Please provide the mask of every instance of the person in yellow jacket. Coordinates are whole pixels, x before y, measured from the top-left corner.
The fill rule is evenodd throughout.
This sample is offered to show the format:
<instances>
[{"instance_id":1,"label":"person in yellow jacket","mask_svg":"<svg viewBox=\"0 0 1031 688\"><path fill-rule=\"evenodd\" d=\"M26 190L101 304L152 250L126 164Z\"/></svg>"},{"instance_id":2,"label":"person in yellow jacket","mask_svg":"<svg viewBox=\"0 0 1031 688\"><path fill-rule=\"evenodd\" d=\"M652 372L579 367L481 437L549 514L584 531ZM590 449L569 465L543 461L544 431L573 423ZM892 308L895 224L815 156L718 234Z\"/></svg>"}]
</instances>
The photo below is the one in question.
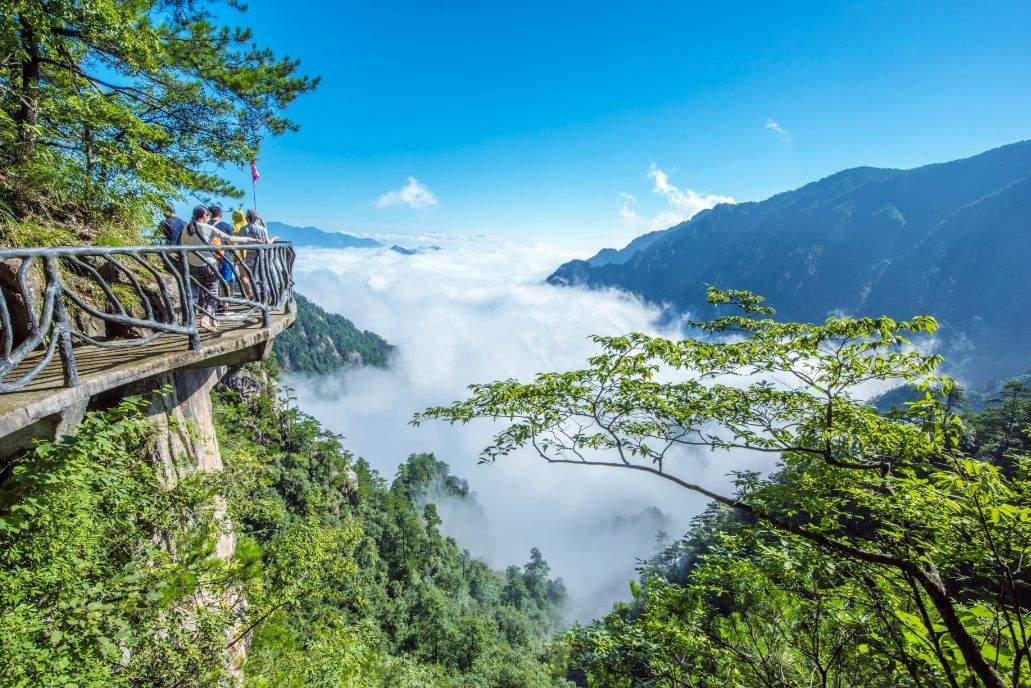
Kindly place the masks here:
<instances>
[{"instance_id":1,"label":"person in yellow jacket","mask_svg":"<svg viewBox=\"0 0 1031 688\"><path fill-rule=\"evenodd\" d=\"M244 227L248 224L242 209L234 209L232 212L232 218L233 234L239 235Z\"/></svg>"}]
</instances>

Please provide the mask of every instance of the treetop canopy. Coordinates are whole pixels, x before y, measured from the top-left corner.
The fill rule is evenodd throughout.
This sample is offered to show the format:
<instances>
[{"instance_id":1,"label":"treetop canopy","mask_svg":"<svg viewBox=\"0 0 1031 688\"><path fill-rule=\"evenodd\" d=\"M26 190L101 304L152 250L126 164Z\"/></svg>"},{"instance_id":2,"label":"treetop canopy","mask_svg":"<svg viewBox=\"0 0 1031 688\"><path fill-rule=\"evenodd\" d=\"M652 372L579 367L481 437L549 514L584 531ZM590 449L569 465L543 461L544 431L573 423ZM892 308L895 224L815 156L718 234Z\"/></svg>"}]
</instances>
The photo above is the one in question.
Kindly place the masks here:
<instances>
[{"instance_id":1,"label":"treetop canopy","mask_svg":"<svg viewBox=\"0 0 1031 688\"><path fill-rule=\"evenodd\" d=\"M3 15L12 19L0 25L0 52L4 57L0 85L7 93L0 108L0 158L4 162L0 188L7 211L17 217L34 214L86 222L100 214L151 210L165 198L193 193L235 197L243 194L218 171L224 166L242 166L255 157L263 136L281 134L298 128L283 112L297 96L315 87L318 79L298 74L299 62L256 45L249 29L221 24L223 11L212 11L215 2L200 0L0 0ZM223 10L244 10L242 4L228 0Z\"/></svg>"}]
</instances>

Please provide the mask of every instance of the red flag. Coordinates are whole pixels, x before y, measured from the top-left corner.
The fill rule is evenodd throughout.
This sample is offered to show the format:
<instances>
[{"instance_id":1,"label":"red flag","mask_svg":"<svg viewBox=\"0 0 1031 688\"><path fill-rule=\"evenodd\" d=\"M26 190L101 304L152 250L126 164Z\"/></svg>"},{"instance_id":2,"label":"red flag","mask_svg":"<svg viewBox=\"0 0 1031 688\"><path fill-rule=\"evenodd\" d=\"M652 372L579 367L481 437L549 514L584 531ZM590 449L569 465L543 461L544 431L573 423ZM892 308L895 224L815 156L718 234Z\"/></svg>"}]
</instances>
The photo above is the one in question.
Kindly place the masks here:
<instances>
[{"instance_id":1,"label":"red flag","mask_svg":"<svg viewBox=\"0 0 1031 688\"><path fill-rule=\"evenodd\" d=\"M251 175L252 179L252 183L256 183L261 176L256 166L256 162L252 161L250 165Z\"/></svg>"}]
</instances>

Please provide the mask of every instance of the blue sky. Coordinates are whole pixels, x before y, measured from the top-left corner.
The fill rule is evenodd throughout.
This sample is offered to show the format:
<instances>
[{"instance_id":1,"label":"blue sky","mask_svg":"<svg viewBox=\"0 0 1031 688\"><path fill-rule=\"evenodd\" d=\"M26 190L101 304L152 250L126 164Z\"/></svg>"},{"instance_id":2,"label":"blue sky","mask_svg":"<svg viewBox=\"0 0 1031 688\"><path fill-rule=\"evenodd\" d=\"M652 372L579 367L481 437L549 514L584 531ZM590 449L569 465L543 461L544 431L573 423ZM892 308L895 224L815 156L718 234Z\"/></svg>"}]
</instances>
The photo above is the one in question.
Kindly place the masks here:
<instances>
[{"instance_id":1,"label":"blue sky","mask_svg":"<svg viewBox=\"0 0 1031 688\"><path fill-rule=\"evenodd\" d=\"M757 200L848 167L863 165L906 167L958 158L1031 136L1031 2L574 3L570 2L257 2L238 20L254 28L257 41L301 60L305 72L322 76L320 89L298 100L290 111L302 131L267 141L259 165L258 207L267 218L346 231L497 233L556 238L623 240L721 199ZM249 187L249 176L241 169L233 180Z\"/></svg>"}]
</instances>

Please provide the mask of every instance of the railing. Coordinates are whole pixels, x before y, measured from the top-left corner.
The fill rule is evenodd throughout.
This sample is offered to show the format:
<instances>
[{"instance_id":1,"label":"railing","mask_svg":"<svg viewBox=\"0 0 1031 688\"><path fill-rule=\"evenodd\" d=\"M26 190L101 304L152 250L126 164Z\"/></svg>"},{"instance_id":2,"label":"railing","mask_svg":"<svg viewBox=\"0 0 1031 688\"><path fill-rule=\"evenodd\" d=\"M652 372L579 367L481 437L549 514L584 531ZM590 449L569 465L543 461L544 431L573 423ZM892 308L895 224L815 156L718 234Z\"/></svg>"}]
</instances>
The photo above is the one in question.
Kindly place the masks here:
<instances>
[{"instance_id":1,"label":"railing","mask_svg":"<svg viewBox=\"0 0 1031 688\"><path fill-rule=\"evenodd\" d=\"M271 324L271 311L286 308L291 298L294 251L289 243L267 244L234 244L230 246L74 247L0 250L0 394L19 390L39 375L57 354L61 361L65 386L74 387L80 383L75 350L81 344L116 350L144 347L162 336L183 336L194 351L202 347L197 318L209 316L222 323L241 322L260 317L263 328ZM206 257L210 264L225 262L225 277L218 268L214 292L197 279L198 270L188 268ZM217 304L214 313L198 304L212 300Z\"/></svg>"}]
</instances>

